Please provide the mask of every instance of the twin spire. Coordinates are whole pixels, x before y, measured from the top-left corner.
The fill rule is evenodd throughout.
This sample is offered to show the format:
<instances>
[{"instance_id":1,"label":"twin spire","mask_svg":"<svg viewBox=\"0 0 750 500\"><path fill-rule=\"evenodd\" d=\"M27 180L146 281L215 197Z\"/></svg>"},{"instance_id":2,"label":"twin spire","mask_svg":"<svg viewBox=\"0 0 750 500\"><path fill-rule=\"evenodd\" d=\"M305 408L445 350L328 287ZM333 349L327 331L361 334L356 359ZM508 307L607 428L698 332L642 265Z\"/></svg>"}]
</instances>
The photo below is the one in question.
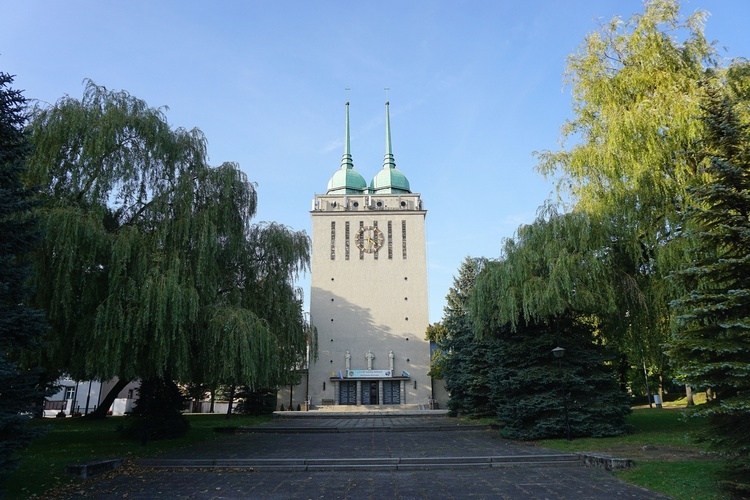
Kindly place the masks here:
<instances>
[{"instance_id":1,"label":"twin spire","mask_svg":"<svg viewBox=\"0 0 750 500\"><path fill-rule=\"evenodd\" d=\"M327 194L335 194L342 193L347 194L388 193L411 193L409 183L405 176L399 170L395 168L396 164L392 151L391 132L389 109L389 102L385 102L386 110L386 144L382 170L377 174L368 187L361 175L354 170L351 152L350 133L349 102L345 102L346 112L344 150L341 162L341 169L335 173L328 183Z\"/></svg>"}]
</instances>

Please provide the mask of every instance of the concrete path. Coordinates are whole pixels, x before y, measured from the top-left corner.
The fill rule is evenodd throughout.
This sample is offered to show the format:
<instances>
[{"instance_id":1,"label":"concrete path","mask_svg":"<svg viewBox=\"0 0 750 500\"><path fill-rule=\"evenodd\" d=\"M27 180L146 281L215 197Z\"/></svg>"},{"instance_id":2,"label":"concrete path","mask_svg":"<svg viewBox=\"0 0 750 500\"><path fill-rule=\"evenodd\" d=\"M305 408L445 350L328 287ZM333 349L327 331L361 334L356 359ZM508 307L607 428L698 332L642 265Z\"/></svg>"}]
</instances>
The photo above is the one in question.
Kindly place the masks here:
<instances>
[{"instance_id":1,"label":"concrete path","mask_svg":"<svg viewBox=\"0 0 750 500\"><path fill-rule=\"evenodd\" d=\"M570 455L540 447L524 445L498 438L494 431L442 416L346 416L330 414L322 418L281 419L209 442L188 447L155 460L142 460L110 477L93 480L85 484L79 493L98 498L204 498L323 499L502 498L661 498L656 494L620 481L605 471L584 466Z\"/></svg>"}]
</instances>

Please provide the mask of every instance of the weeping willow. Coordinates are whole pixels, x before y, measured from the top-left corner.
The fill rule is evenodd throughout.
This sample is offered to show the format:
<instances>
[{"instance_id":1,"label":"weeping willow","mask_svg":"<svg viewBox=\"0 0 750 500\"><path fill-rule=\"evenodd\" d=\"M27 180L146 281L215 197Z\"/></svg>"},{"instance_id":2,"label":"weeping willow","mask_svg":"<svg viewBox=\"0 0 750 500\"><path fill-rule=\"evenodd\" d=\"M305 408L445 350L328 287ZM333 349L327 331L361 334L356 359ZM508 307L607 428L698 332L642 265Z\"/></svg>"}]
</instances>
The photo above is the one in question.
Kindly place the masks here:
<instances>
[{"instance_id":1,"label":"weeping willow","mask_svg":"<svg viewBox=\"0 0 750 500\"><path fill-rule=\"evenodd\" d=\"M153 108L124 91L111 91L88 80L81 100L66 96L52 106L35 108L30 127L34 153L30 160L27 184L36 186L44 203L39 211L47 236L35 256L38 305L45 309L52 327L44 362L77 378L109 379L164 378L211 384L222 383L266 387L278 385L304 356L307 339L300 295L292 283L309 264L309 237L277 224L253 225L257 202L256 188L233 162L211 168L206 159L206 139L198 129L170 128L163 108Z\"/></svg>"},{"instance_id":2,"label":"weeping willow","mask_svg":"<svg viewBox=\"0 0 750 500\"><path fill-rule=\"evenodd\" d=\"M669 304L680 292L667 277L684 263L689 243L680 237L690 205L689 189L705 180L699 145L706 128L699 118L704 85L722 74L714 45L705 38L704 28L707 12L697 12L687 17L681 15L679 2L675 0L651 0L646 2L644 11L625 20L616 17L587 36L576 53L567 58L566 82L572 90L572 118L562 126L563 150L537 152L539 172L557 180L559 190L575 209L603 222L612 241L607 246L607 258L613 271L610 287L614 289L615 307L602 312L607 333L634 365L649 364L654 371L662 372L668 365L664 350L673 317Z\"/></svg>"}]
</instances>

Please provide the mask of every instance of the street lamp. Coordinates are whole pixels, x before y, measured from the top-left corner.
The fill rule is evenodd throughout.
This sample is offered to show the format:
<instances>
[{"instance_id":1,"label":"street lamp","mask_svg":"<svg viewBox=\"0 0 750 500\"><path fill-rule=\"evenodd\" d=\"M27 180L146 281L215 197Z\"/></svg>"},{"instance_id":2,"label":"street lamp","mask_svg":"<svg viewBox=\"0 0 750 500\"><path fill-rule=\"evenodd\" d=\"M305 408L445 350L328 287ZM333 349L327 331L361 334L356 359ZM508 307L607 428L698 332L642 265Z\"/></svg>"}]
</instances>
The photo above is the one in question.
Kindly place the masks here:
<instances>
[{"instance_id":1,"label":"street lamp","mask_svg":"<svg viewBox=\"0 0 750 500\"><path fill-rule=\"evenodd\" d=\"M566 433L567 440L570 441L571 439L571 433L570 429L568 411L567 400L565 392L565 387L563 375L562 364L562 359L565 353L565 349L559 346L552 350L552 355L558 360L559 373L561 388L562 399L564 408L564 412Z\"/></svg>"}]
</instances>

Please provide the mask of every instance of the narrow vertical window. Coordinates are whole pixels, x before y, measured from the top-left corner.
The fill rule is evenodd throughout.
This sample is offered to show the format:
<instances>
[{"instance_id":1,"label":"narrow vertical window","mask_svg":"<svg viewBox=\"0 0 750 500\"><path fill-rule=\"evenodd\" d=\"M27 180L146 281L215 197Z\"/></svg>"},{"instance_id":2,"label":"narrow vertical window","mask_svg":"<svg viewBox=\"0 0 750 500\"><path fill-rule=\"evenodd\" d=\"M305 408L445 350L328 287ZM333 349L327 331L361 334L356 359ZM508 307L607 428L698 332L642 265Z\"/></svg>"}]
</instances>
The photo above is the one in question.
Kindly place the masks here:
<instances>
[{"instance_id":1,"label":"narrow vertical window","mask_svg":"<svg viewBox=\"0 0 750 500\"><path fill-rule=\"evenodd\" d=\"M374 253L374 260L378 260L378 258L379 252L377 248L376 249ZM377 233L378 224L377 220L376 222L375 220L373 223L373 226Z\"/></svg>"},{"instance_id":2,"label":"narrow vertical window","mask_svg":"<svg viewBox=\"0 0 750 500\"><path fill-rule=\"evenodd\" d=\"M402 249L403 259L405 260L407 257L407 238L406 221L402 219Z\"/></svg>"},{"instance_id":3,"label":"narrow vertical window","mask_svg":"<svg viewBox=\"0 0 750 500\"><path fill-rule=\"evenodd\" d=\"M345 225L345 260L349 260L350 256L350 222L346 220Z\"/></svg>"},{"instance_id":4,"label":"narrow vertical window","mask_svg":"<svg viewBox=\"0 0 750 500\"><path fill-rule=\"evenodd\" d=\"M331 260L335 260L335 221L331 221Z\"/></svg>"},{"instance_id":5,"label":"narrow vertical window","mask_svg":"<svg viewBox=\"0 0 750 500\"><path fill-rule=\"evenodd\" d=\"M358 233L358 238L359 242L358 246L360 250L359 254L360 260L364 260L364 239L363 232L362 230L364 226L364 222L360 220L359 224L359 228L360 230Z\"/></svg>"},{"instance_id":6,"label":"narrow vertical window","mask_svg":"<svg viewBox=\"0 0 750 500\"><path fill-rule=\"evenodd\" d=\"M392 225L392 221L388 221L387 223L387 227L388 249L388 259L392 259L393 257L393 249L392 240L393 236Z\"/></svg>"}]
</instances>

